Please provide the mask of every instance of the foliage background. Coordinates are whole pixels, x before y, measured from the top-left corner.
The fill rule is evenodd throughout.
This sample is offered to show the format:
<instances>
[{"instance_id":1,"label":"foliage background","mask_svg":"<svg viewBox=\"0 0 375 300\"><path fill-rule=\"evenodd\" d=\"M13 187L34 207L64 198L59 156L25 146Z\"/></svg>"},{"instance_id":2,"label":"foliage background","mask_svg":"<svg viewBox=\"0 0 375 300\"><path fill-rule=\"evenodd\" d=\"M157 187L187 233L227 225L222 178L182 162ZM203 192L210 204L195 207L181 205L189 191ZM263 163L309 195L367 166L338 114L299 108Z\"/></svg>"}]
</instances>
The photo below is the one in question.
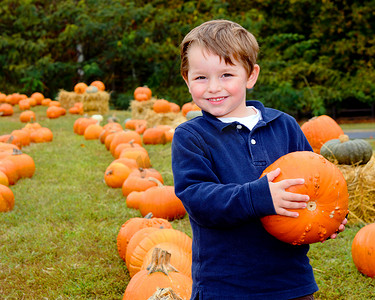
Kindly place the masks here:
<instances>
[{"instance_id":1,"label":"foliage background","mask_svg":"<svg viewBox=\"0 0 375 300\"><path fill-rule=\"evenodd\" d=\"M0 91L8 94L14 92L30 94L36 91L43 92L47 97L55 98L60 89L71 90L78 81L89 83L94 80L102 80L111 92L112 107L126 109L136 86L148 85L156 96L181 104L190 101L190 96L179 73L179 45L184 35L194 27L207 20L223 18L238 22L256 36L261 47L259 60L261 75L255 89L249 92L249 97L258 99L267 105L286 111L296 116L329 113L333 114L341 109L350 107L375 109L375 73L374 68L375 38L375 1L325 0L318 1L302 0L270 0L236 1L214 0L197 1L167 0L132 1L116 0L1 0L0 9Z\"/></svg>"}]
</instances>

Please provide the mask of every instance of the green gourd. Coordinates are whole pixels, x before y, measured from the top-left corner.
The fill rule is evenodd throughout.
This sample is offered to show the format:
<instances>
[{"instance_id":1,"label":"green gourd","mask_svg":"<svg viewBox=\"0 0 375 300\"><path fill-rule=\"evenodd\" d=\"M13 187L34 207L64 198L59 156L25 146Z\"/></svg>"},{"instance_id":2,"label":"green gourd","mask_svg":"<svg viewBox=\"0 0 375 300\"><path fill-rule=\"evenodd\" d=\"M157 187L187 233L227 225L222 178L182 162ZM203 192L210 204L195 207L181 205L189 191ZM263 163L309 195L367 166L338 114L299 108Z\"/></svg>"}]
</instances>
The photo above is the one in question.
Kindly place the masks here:
<instances>
[{"instance_id":1,"label":"green gourd","mask_svg":"<svg viewBox=\"0 0 375 300\"><path fill-rule=\"evenodd\" d=\"M362 139L356 139L350 140L347 135L342 135L337 139L333 139L326 142L322 147L320 151L320 154L327 159L331 161L337 162L340 164L352 165L355 164L365 164L371 159L373 152L371 145L366 141Z\"/></svg>"}]
</instances>

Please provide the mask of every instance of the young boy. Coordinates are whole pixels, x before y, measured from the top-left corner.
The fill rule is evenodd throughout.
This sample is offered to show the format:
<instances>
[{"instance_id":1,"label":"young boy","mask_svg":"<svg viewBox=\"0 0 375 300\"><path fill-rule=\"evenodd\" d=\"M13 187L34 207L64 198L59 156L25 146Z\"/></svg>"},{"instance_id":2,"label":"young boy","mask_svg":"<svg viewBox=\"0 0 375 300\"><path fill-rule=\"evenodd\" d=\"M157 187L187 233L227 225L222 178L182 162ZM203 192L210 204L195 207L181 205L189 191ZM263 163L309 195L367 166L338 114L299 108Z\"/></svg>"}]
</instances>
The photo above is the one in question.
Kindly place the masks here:
<instances>
[{"instance_id":1,"label":"young boy","mask_svg":"<svg viewBox=\"0 0 375 300\"><path fill-rule=\"evenodd\" d=\"M172 146L172 164L176 194L182 201L189 214L193 235L193 261L192 268L193 286L192 299L263 299L313 299L313 293L318 290L307 255L309 245L295 246L281 242L266 232L260 221L261 217L272 214L278 214L290 217L299 217L288 209L305 209L309 196L289 193L284 190L291 186L305 183L302 179L291 179L272 183L281 171L277 169L259 178L265 168L280 157L290 152L312 150L308 142L294 118L280 111L264 107L259 101L246 101L246 89L254 88L260 68L256 63L258 44L253 35L236 23L224 20L213 20L205 23L192 30L183 40L181 46L181 72L194 101L202 110L203 115L181 124L175 131Z\"/></svg>"}]
</instances>

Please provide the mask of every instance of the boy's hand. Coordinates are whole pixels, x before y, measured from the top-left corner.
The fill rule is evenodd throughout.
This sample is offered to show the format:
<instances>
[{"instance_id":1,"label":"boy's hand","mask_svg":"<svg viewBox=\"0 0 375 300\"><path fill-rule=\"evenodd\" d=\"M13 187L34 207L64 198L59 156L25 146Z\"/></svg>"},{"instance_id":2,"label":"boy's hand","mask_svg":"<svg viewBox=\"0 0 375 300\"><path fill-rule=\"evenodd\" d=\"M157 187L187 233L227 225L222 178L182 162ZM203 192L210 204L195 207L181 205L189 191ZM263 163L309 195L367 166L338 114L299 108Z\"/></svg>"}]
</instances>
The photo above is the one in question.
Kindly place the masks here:
<instances>
[{"instance_id":1,"label":"boy's hand","mask_svg":"<svg viewBox=\"0 0 375 300\"><path fill-rule=\"evenodd\" d=\"M335 239L337 237L338 233L339 233L345 230L345 226L347 223L347 218L345 218L340 225L337 231L330 236L327 240L330 239ZM323 240L322 243L324 242Z\"/></svg>"},{"instance_id":2,"label":"boy's hand","mask_svg":"<svg viewBox=\"0 0 375 300\"><path fill-rule=\"evenodd\" d=\"M301 209L306 208L306 203L309 199L309 196L307 195L298 194L285 191L288 188L294 185L304 184L304 178L294 179L287 179L274 183L273 181L280 173L280 168L277 169L268 173L267 177L272 198L275 209L277 214L290 217L297 217L299 216L298 212L292 212L287 209Z\"/></svg>"}]
</instances>

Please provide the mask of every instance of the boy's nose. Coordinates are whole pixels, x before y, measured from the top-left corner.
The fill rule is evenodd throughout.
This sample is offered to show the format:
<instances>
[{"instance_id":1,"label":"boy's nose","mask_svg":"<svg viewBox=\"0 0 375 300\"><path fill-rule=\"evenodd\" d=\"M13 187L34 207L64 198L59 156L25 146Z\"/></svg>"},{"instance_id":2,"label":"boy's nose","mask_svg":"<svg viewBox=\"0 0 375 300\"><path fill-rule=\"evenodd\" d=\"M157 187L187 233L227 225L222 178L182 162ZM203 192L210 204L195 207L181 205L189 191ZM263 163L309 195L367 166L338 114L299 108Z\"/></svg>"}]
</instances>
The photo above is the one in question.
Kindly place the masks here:
<instances>
[{"instance_id":1,"label":"boy's nose","mask_svg":"<svg viewBox=\"0 0 375 300\"><path fill-rule=\"evenodd\" d=\"M210 79L209 82L208 91L211 93L215 93L221 90L222 87L221 86L220 82L216 78L214 79Z\"/></svg>"}]
</instances>

